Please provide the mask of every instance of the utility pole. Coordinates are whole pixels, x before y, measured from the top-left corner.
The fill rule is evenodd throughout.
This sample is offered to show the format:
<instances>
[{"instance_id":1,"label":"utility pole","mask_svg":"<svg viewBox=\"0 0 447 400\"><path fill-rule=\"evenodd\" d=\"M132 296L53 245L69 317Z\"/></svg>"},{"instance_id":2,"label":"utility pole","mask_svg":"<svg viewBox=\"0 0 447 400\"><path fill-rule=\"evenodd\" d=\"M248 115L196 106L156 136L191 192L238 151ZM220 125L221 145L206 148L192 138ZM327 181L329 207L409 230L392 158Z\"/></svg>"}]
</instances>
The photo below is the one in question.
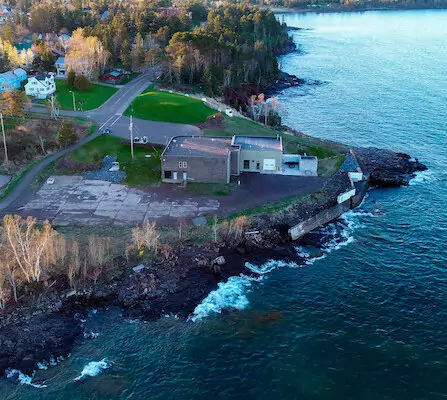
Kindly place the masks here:
<instances>
[{"instance_id":1,"label":"utility pole","mask_svg":"<svg viewBox=\"0 0 447 400\"><path fill-rule=\"evenodd\" d=\"M132 114L130 117L130 123L129 127L130 131L130 138L131 156L132 161L134 158L134 154L133 137L133 127Z\"/></svg>"},{"instance_id":2,"label":"utility pole","mask_svg":"<svg viewBox=\"0 0 447 400\"><path fill-rule=\"evenodd\" d=\"M7 150L6 138L5 133L3 118L3 115L0 111L0 118L2 131L4 146L5 155L4 159L4 163L6 166L9 162Z\"/></svg>"}]
</instances>

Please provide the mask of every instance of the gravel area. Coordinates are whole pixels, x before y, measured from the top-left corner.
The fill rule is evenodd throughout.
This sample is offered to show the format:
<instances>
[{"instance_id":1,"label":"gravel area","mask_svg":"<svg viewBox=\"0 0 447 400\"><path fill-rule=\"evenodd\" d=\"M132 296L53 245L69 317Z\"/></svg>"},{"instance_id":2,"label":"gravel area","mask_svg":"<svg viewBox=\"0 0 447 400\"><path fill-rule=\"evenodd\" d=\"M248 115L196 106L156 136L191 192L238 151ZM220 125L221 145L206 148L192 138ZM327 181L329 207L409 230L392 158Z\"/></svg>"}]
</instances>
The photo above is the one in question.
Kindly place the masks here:
<instances>
[{"instance_id":1,"label":"gravel area","mask_svg":"<svg viewBox=\"0 0 447 400\"><path fill-rule=\"evenodd\" d=\"M103 166L100 170L96 171L91 171L87 172L82 176L86 179L91 180L100 180L115 183L119 183L125 180L126 176L125 171L109 171L113 164L113 163L117 161L117 156L105 156L104 159Z\"/></svg>"}]
</instances>

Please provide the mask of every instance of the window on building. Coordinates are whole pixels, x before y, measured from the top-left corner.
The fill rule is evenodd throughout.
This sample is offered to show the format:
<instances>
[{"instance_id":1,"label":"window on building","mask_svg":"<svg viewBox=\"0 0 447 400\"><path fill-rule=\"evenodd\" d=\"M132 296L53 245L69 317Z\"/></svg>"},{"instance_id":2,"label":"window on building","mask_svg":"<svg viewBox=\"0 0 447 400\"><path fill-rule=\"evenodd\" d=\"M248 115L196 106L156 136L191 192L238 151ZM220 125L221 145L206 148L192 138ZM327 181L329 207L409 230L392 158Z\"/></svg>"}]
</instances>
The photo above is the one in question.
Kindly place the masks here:
<instances>
[{"instance_id":1,"label":"window on building","mask_svg":"<svg viewBox=\"0 0 447 400\"><path fill-rule=\"evenodd\" d=\"M260 164L258 161L256 164L256 169L259 170L260 170Z\"/></svg>"},{"instance_id":2,"label":"window on building","mask_svg":"<svg viewBox=\"0 0 447 400\"><path fill-rule=\"evenodd\" d=\"M187 167L187 162L185 161L180 161L178 164L179 168L182 169L186 169Z\"/></svg>"},{"instance_id":3,"label":"window on building","mask_svg":"<svg viewBox=\"0 0 447 400\"><path fill-rule=\"evenodd\" d=\"M250 160L244 160L244 169L250 169Z\"/></svg>"},{"instance_id":4,"label":"window on building","mask_svg":"<svg viewBox=\"0 0 447 400\"><path fill-rule=\"evenodd\" d=\"M172 171L164 171L164 178L167 179L172 179Z\"/></svg>"}]
</instances>

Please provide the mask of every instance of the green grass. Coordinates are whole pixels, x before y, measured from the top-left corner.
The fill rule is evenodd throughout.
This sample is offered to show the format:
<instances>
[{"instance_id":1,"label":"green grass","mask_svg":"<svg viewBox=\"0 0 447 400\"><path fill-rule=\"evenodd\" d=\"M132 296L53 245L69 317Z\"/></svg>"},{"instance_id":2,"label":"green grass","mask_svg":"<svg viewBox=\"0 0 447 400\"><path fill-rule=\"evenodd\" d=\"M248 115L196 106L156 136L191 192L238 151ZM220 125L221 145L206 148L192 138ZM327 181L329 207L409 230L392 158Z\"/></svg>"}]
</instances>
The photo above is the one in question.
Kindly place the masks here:
<instances>
[{"instance_id":1,"label":"green grass","mask_svg":"<svg viewBox=\"0 0 447 400\"><path fill-rule=\"evenodd\" d=\"M147 120L171 122L175 123L194 124L206 121L207 117L217 112L216 111L204 105L202 101L189 97L164 91L156 90L149 86L145 91L136 98L125 112L127 116L133 115L134 117Z\"/></svg>"},{"instance_id":2,"label":"green grass","mask_svg":"<svg viewBox=\"0 0 447 400\"><path fill-rule=\"evenodd\" d=\"M87 92L84 92L73 90L76 102L81 100L85 102L82 106L82 110L91 110L99 107L115 93L116 93L118 89L113 87L98 85L93 84L91 90ZM57 87L56 97L59 103L61 109L69 110L73 110L73 96L70 90L72 90L64 80L56 80L56 89ZM38 102L45 105L49 101L45 99Z\"/></svg>"},{"instance_id":3,"label":"green grass","mask_svg":"<svg viewBox=\"0 0 447 400\"><path fill-rule=\"evenodd\" d=\"M226 126L222 129L204 129L204 135L221 136L226 136L230 137L234 135L261 136L272 136L281 135L283 139L284 152L292 154L306 154L315 156L320 159L337 156L341 154L332 149L295 136L289 135L264 126L247 119L239 117L225 117Z\"/></svg>"},{"instance_id":4,"label":"green grass","mask_svg":"<svg viewBox=\"0 0 447 400\"><path fill-rule=\"evenodd\" d=\"M150 149L139 147L134 148L135 159L131 160L130 145L123 143L122 139L106 135L102 135L77 149L69 155L78 162L92 162L98 159L102 159L106 155L116 156L122 170L125 171L127 177L124 183L143 186L156 184L160 181L161 173L160 159L161 149ZM145 157L146 154L151 154L150 158Z\"/></svg>"}]
</instances>

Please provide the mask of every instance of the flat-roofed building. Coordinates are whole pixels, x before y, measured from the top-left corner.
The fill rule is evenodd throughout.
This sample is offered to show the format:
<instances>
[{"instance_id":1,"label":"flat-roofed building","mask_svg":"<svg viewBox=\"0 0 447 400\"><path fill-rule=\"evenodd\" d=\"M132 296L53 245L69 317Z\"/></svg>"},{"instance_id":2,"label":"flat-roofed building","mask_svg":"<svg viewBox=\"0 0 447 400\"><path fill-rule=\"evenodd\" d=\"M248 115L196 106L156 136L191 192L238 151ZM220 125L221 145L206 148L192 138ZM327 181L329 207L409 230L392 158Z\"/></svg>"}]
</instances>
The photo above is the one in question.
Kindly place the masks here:
<instances>
[{"instance_id":1,"label":"flat-roofed building","mask_svg":"<svg viewBox=\"0 0 447 400\"><path fill-rule=\"evenodd\" d=\"M195 182L216 183L228 183L230 180L230 156L232 149L230 138L219 138L196 136L178 136L171 139L161 156L162 178L162 182L175 183L187 181Z\"/></svg>"},{"instance_id":2,"label":"flat-roofed building","mask_svg":"<svg viewBox=\"0 0 447 400\"><path fill-rule=\"evenodd\" d=\"M242 172L277 173L281 173L283 145L281 136L275 137L232 136L232 138L195 136L180 136L172 138L162 154L161 161L163 182L175 183L186 182L229 183L231 176L238 176Z\"/></svg>"}]
</instances>

